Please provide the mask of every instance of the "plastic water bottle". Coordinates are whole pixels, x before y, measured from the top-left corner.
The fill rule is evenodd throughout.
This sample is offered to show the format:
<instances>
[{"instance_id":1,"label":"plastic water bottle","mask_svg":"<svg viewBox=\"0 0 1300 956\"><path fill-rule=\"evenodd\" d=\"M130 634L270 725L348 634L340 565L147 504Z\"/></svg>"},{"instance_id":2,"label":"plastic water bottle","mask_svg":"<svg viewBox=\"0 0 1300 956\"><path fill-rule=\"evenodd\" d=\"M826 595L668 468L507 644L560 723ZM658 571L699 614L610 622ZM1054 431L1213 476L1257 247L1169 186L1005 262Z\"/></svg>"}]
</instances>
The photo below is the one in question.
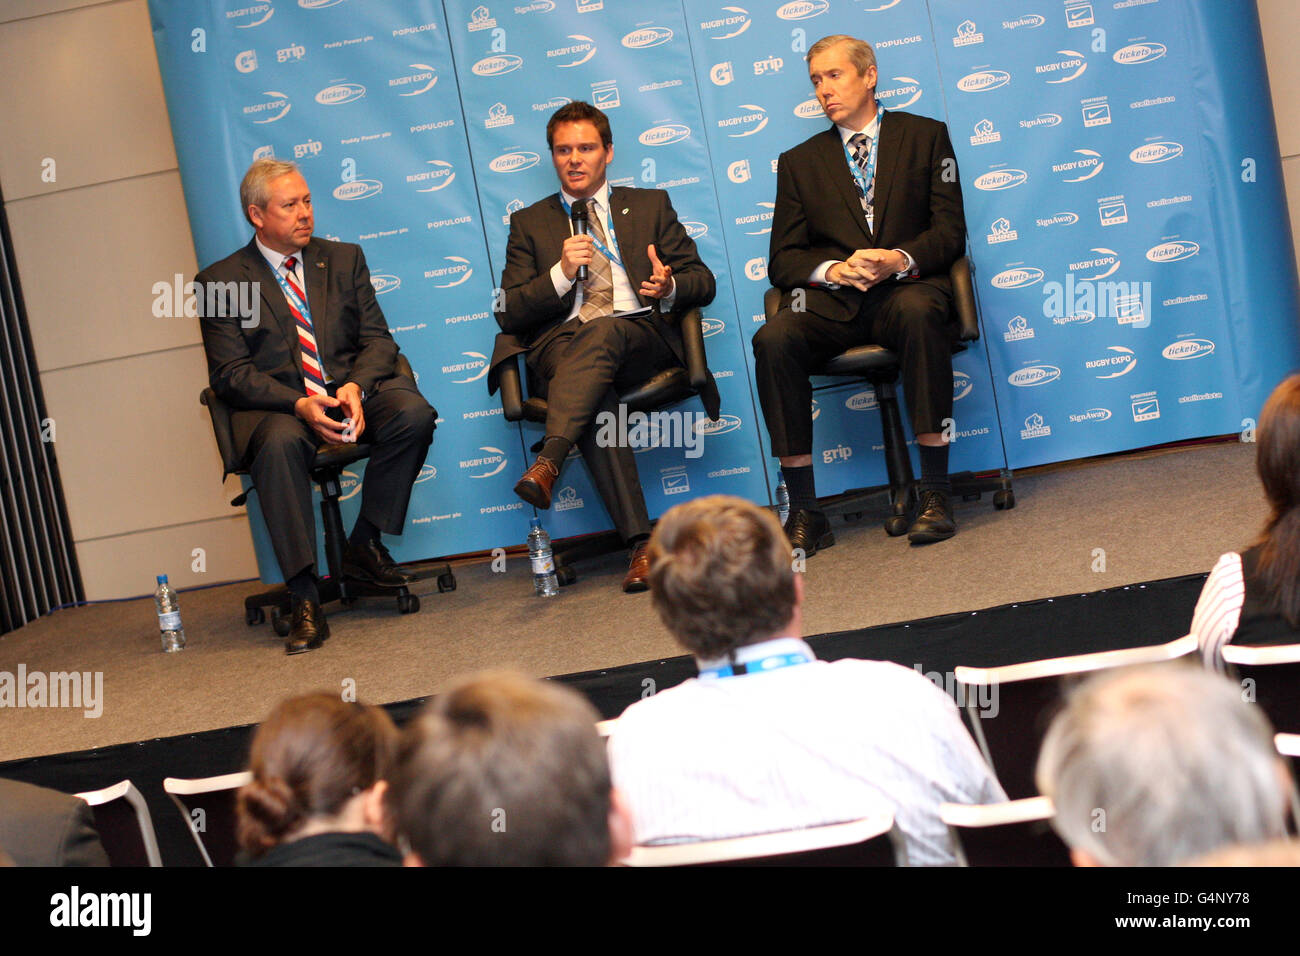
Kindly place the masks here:
<instances>
[{"instance_id":1,"label":"plastic water bottle","mask_svg":"<svg viewBox=\"0 0 1300 956\"><path fill-rule=\"evenodd\" d=\"M167 653L183 650L186 645L186 638L182 623L177 593L169 584L167 575L157 575L156 580L158 586L154 594L161 636L162 650Z\"/></svg>"},{"instance_id":2,"label":"plastic water bottle","mask_svg":"<svg viewBox=\"0 0 1300 956\"><path fill-rule=\"evenodd\" d=\"M775 496L779 521L784 528L790 513L790 499L788 490L782 470L778 470L778 484L775 491Z\"/></svg>"},{"instance_id":3,"label":"plastic water bottle","mask_svg":"<svg viewBox=\"0 0 1300 956\"><path fill-rule=\"evenodd\" d=\"M558 594L559 588L553 558L553 552L549 536L542 526L539 518L531 518L527 540L531 569L532 569L536 596L550 597Z\"/></svg>"}]
</instances>

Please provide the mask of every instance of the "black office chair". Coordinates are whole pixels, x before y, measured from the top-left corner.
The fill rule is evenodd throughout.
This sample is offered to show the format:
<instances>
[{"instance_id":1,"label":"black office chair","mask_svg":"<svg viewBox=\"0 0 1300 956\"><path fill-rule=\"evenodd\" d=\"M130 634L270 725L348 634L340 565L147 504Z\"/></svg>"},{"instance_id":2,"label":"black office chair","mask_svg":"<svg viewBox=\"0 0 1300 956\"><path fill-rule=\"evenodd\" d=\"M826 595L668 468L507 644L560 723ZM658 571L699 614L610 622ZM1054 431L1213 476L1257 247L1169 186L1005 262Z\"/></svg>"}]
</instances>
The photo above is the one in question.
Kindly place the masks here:
<instances>
[{"instance_id":1,"label":"black office chair","mask_svg":"<svg viewBox=\"0 0 1300 956\"><path fill-rule=\"evenodd\" d=\"M320 580L319 589L322 604L340 600L349 606L360 596L396 597L398 609L402 614L419 612L419 597L406 588L388 588L341 576L341 570L346 540L339 507L341 474L345 467L370 456L371 446L367 441L337 445L323 444L318 447L310 475L321 491L320 508L324 532L328 577ZM201 393L200 402L208 408L223 467L228 474L246 474L247 470L235 452L231 420L232 410L209 386ZM245 619L249 626L261 625L266 619L264 608L269 607L275 633L284 638L291 629L292 600L287 588L282 585L245 598ZM402 568L415 578L436 577L439 592L456 590L456 578L446 562L424 562ZM396 361L396 372L415 378L406 356L399 352ZM246 502L251 489L232 499L231 506L240 507Z\"/></svg>"},{"instance_id":2,"label":"black office chair","mask_svg":"<svg viewBox=\"0 0 1300 956\"><path fill-rule=\"evenodd\" d=\"M899 367L897 353L878 345L863 345L848 350L830 360L816 375L867 379L874 389L880 410L888 486L876 488L853 489L838 496L824 508L827 515L838 514L851 521L861 518L863 500L887 490L891 512L884 525L888 535L899 536L907 531L916 502L915 481L902 424L896 389ZM960 342L977 341L980 335L973 283L972 263L964 255L951 266L950 273ZM992 491L994 507L1000 510L1013 508L1015 504L1010 473L1005 467L996 475L980 476L968 471L950 475L953 494L969 501L977 499L986 491ZM770 287L764 295L765 317L770 321L779 310L782 292ZM834 384L814 387L814 392L840 386Z\"/></svg>"},{"instance_id":3,"label":"black office chair","mask_svg":"<svg viewBox=\"0 0 1300 956\"><path fill-rule=\"evenodd\" d=\"M693 308L682 317L680 328L687 367L674 367L660 372L618 396L629 412L650 412L702 393L712 382L705 351L701 309ZM499 384L504 418L510 422L546 423L548 401L538 397L523 398L523 380L520 369L520 355L514 355L499 367ZM624 544L616 531L606 532L555 542L554 551L557 579L562 586L578 580L569 562L621 550ZM610 468L617 483L622 481L620 469ZM535 454L542 448L539 441L530 450Z\"/></svg>"}]
</instances>

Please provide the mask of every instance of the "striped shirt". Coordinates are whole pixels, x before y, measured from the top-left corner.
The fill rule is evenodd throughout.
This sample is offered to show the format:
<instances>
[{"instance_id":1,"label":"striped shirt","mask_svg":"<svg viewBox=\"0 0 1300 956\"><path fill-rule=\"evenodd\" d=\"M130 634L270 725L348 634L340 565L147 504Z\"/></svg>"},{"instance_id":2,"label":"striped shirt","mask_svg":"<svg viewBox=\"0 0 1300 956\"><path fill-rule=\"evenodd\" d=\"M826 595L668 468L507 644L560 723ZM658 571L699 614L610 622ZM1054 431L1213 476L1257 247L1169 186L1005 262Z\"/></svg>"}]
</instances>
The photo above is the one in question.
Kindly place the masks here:
<instances>
[{"instance_id":1,"label":"striped shirt","mask_svg":"<svg viewBox=\"0 0 1300 956\"><path fill-rule=\"evenodd\" d=\"M921 674L893 663L861 660L818 661L806 642L784 637L739 649L741 663L786 653L804 653L812 662L765 672L710 680L692 679L631 705L618 720L608 745L614 782L629 804L639 845L727 838L843 822L890 810L903 836L910 865L950 865L956 862L947 828L937 816L940 802L993 803L1007 798L964 727L952 699Z\"/></svg>"},{"instance_id":2,"label":"striped shirt","mask_svg":"<svg viewBox=\"0 0 1300 956\"><path fill-rule=\"evenodd\" d=\"M1222 555L1208 576L1195 608L1190 633L1196 636L1205 667L1221 671L1226 670L1221 655L1221 648L1231 640L1237 630L1245 598L1245 585L1240 553L1230 552Z\"/></svg>"}]
</instances>

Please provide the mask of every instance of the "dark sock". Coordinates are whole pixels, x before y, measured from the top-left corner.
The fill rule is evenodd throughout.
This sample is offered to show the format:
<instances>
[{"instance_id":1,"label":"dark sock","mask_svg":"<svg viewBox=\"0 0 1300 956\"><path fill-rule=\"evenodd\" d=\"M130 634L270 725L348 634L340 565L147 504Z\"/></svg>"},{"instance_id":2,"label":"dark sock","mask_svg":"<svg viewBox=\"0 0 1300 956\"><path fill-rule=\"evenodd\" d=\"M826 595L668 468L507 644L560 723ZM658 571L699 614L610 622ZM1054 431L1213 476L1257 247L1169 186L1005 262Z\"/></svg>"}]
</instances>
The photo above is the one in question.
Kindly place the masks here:
<instances>
[{"instance_id":1,"label":"dark sock","mask_svg":"<svg viewBox=\"0 0 1300 956\"><path fill-rule=\"evenodd\" d=\"M640 545L649 540L650 534L642 534L634 535L627 540L627 544L629 551L629 557L634 550Z\"/></svg>"},{"instance_id":2,"label":"dark sock","mask_svg":"<svg viewBox=\"0 0 1300 956\"><path fill-rule=\"evenodd\" d=\"M918 483L918 491L940 491L946 494L951 494L951 486L948 474L949 444L945 443L939 446L918 445L921 463L921 477Z\"/></svg>"},{"instance_id":3,"label":"dark sock","mask_svg":"<svg viewBox=\"0 0 1300 956\"><path fill-rule=\"evenodd\" d=\"M819 511L815 489L815 482L812 465L799 467L782 467L782 472L784 476L790 500L790 508L792 513L798 510Z\"/></svg>"},{"instance_id":4,"label":"dark sock","mask_svg":"<svg viewBox=\"0 0 1300 956\"><path fill-rule=\"evenodd\" d=\"M370 542L380 539L380 529L363 516L359 516L349 537L348 542L353 549L362 549Z\"/></svg>"},{"instance_id":5,"label":"dark sock","mask_svg":"<svg viewBox=\"0 0 1300 956\"><path fill-rule=\"evenodd\" d=\"M572 446L572 442L562 437L546 437L538 457L548 459L558 471L561 467Z\"/></svg>"},{"instance_id":6,"label":"dark sock","mask_svg":"<svg viewBox=\"0 0 1300 956\"><path fill-rule=\"evenodd\" d=\"M320 598L316 578L312 570L309 568L291 577L285 584L292 595L300 599L320 604Z\"/></svg>"}]
</instances>

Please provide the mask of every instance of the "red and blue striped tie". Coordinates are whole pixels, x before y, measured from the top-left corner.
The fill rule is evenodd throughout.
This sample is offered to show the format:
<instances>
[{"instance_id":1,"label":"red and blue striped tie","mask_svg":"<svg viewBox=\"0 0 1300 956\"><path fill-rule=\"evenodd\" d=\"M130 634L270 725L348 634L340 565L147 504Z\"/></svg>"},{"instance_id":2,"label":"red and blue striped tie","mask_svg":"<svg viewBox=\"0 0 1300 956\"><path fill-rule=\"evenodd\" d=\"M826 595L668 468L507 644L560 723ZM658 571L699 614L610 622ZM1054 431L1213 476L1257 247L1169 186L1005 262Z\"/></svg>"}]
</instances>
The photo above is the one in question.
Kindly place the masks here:
<instances>
[{"instance_id":1,"label":"red and blue striped tie","mask_svg":"<svg viewBox=\"0 0 1300 956\"><path fill-rule=\"evenodd\" d=\"M287 300L291 312L296 322L302 355L304 378L307 394L324 395L328 394L324 377L324 372L319 359L316 341L311 320L300 311L290 296ZM300 301L306 302L306 298L295 279L296 257L290 256L283 261L288 284Z\"/></svg>"}]
</instances>

